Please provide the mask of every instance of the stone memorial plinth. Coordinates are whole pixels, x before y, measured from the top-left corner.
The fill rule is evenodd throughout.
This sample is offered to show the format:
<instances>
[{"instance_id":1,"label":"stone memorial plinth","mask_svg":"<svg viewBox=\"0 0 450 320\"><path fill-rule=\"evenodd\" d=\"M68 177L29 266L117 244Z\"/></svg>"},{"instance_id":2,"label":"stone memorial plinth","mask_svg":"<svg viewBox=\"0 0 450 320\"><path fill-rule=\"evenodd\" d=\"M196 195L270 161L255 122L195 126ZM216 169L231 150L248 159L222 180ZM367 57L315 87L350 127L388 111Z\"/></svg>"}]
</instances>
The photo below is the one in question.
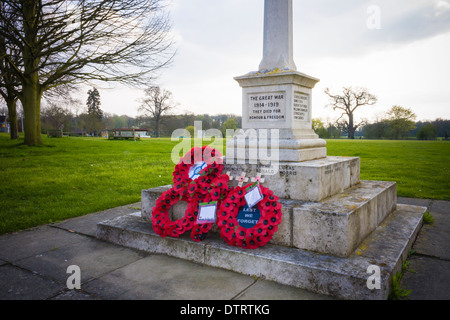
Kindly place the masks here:
<instances>
[{"instance_id":1,"label":"stone memorial plinth","mask_svg":"<svg viewBox=\"0 0 450 320\"><path fill-rule=\"evenodd\" d=\"M396 192L396 182L362 181L355 186L319 202L294 200L285 198L281 199L283 218L278 230L270 243L277 245L307 250L344 257L348 256L363 242L366 237L380 225L385 217L397 209ZM151 224L151 213L156 201L164 191L168 190L172 186L166 186L142 190L142 217ZM171 210L171 219L176 220L182 218L187 207L187 202L179 202ZM218 231L214 226L212 233Z\"/></svg>"},{"instance_id":2,"label":"stone memorial plinth","mask_svg":"<svg viewBox=\"0 0 450 320\"><path fill-rule=\"evenodd\" d=\"M369 300L387 299L392 283L392 276L399 271L422 225L422 217L427 208L415 206L396 204L395 182L361 181L361 184L331 198L318 202L308 202L282 199L283 221L271 242L267 245L256 250L247 250L227 245L213 229L203 242L192 241L188 232L178 238L163 238L155 234L149 221L152 207L158 196L172 186L159 187L142 191L142 210L140 216L133 214L123 216L97 224L97 237L108 242L156 254L163 254L252 276L260 277L286 285L300 288L344 299ZM370 265L378 266L380 270L380 289L369 289L367 285L369 275L367 271ZM183 203L178 203L173 210L173 219L182 215L185 208ZM308 249L301 249L306 245ZM369 232L377 224L376 228Z\"/></svg>"},{"instance_id":3,"label":"stone memorial plinth","mask_svg":"<svg viewBox=\"0 0 450 320\"><path fill-rule=\"evenodd\" d=\"M289 70L281 71L277 67L274 72L254 72L234 79L243 87L242 100L242 125L245 135L236 137L227 141L227 157L231 157L237 161L251 158L258 154L263 144L273 152L278 152L278 161L297 162L323 158L327 157L326 141L319 138L312 128L312 89L319 80L301 73ZM249 137L255 132L256 137ZM274 133L278 135L274 138L272 137ZM276 140L276 146L271 142ZM258 151L250 149L257 147ZM254 138L258 141L250 141Z\"/></svg>"},{"instance_id":4,"label":"stone memorial plinth","mask_svg":"<svg viewBox=\"0 0 450 320\"><path fill-rule=\"evenodd\" d=\"M292 21L292 0L265 0L264 35L263 58L257 71L235 78L242 88L242 132L228 140L223 173L230 175L230 187L249 184L257 180L279 197L282 208L282 219L277 231L267 245L254 250L247 250L226 245L214 226L202 242L191 241L188 232L177 238L163 238L154 233L151 223L152 210L157 200L171 185L142 190L141 216L130 215L97 224L97 238L152 253L163 254L258 277L344 299L386 299L391 288L393 275L399 271L419 231L426 208L414 206L397 205L396 182L360 180L360 159L352 157L335 157L327 155L326 142L318 137L312 129L312 90L319 80L298 72L293 60ZM185 216L187 203L180 201L170 209L170 219L175 220ZM368 287L368 266L379 267L378 290Z\"/></svg>"}]
</instances>

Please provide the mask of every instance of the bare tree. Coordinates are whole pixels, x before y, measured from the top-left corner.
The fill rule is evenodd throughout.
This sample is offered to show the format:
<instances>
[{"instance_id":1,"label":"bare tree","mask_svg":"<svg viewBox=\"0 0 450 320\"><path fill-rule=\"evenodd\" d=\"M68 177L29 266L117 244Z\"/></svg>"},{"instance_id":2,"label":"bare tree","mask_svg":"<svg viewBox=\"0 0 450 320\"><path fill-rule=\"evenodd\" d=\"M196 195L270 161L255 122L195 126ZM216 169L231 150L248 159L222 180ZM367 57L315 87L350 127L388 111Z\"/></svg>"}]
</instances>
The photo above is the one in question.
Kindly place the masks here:
<instances>
[{"instance_id":1,"label":"bare tree","mask_svg":"<svg viewBox=\"0 0 450 320\"><path fill-rule=\"evenodd\" d=\"M60 130L67 129L73 116L69 109L63 106L53 102L50 102L47 107L43 108L41 116L44 123L45 123L52 129Z\"/></svg>"},{"instance_id":2,"label":"bare tree","mask_svg":"<svg viewBox=\"0 0 450 320\"><path fill-rule=\"evenodd\" d=\"M151 86L145 90L145 97L139 101L141 101L139 111L144 113L149 116L152 117L155 123L155 132L158 138L160 135L160 125L163 115L167 113L176 107L176 104L172 100L172 93L166 89L162 89L158 86Z\"/></svg>"},{"instance_id":3,"label":"bare tree","mask_svg":"<svg viewBox=\"0 0 450 320\"><path fill-rule=\"evenodd\" d=\"M355 132L358 128L366 123L365 119L355 125L354 117L354 113L358 107L369 105L374 105L377 101L377 97L371 94L364 88L343 87L342 94L332 94L328 88L325 89L325 93L329 96L330 102L329 106L334 110L338 110L343 111L341 115L336 121L347 133L349 139L354 139Z\"/></svg>"},{"instance_id":4,"label":"bare tree","mask_svg":"<svg viewBox=\"0 0 450 320\"><path fill-rule=\"evenodd\" d=\"M13 47L18 50L5 50L0 47L0 56L5 58L11 71L20 83L20 88L14 88L15 95L21 100L25 114L25 143L29 145L40 144L40 115L41 99L44 92L55 87L68 83L84 83L90 81L114 81L138 86L153 79L159 70L170 63L173 57L172 42L169 35L170 27L168 16L164 12L163 0L6 0L2 0L0 15L0 38L4 39L7 47ZM11 16L17 17L11 20Z\"/></svg>"}]
</instances>

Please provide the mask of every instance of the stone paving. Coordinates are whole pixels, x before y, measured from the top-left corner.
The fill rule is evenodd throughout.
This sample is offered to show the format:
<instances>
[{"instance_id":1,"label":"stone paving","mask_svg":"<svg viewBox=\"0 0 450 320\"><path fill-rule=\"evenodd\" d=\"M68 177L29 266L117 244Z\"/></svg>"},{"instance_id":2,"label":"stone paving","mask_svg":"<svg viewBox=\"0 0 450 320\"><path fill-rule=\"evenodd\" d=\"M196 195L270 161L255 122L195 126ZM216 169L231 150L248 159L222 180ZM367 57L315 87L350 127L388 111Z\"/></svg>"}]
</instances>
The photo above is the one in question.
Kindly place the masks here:
<instances>
[{"instance_id":1,"label":"stone paving","mask_svg":"<svg viewBox=\"0 0 450 320\"><path fill-rule=\"evenodd\" d=\"M327 300L332 298L295 288L281 285L273 282L166 256L146 253L118 246L98 240L95 236L96 223L119 216L134 213L141 203L128 205L81 217L0 236L0 300L103 300L150 299L173 300L262 300ZM412 291L409 297L413 300L431 299L450 300L450 201L399 198L398 203L426 206L435 219L434 223L423 227L413 247L414 252L409 259L409 269L405 272L401 282L402 287ZM79 265L81 272L81 290L68 290L66 282L69 276L66 268L71 265Z\"/></svg>"}]
</instances>

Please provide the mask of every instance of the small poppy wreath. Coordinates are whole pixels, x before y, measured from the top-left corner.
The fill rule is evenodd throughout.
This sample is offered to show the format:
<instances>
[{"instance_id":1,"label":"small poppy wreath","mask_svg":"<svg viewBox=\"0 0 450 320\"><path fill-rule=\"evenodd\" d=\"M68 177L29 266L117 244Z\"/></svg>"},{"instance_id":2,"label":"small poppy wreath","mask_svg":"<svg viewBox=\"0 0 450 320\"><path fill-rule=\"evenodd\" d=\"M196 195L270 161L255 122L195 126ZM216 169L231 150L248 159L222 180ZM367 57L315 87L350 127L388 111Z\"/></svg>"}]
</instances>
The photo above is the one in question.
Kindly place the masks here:
<instances>
[{"instance_id":1,"label":"small poppy wreath","mask_svg":"<svg viewBox=\"0 0 450 320\"><path fill-rule=\"evenodd\" d=\"M282 210L282 205L278 202L279 198L269 189L259 185L263 198L256 205L260 211L261 216L257 223L251 228L246 229L239 225L237 218L239 212L246 204L245 198L246 192L246 188L251 186L251 184L244 187L235 187L229 192L227 197L222 202L217 214L217 223L221 236L229 245L236 246L246 249L255 249L265 245L271 240L274 233L278 230L278 226L281 222Z\"/></svg>"},{"instance_id":2,"label":"small poppy wreath","mask_svg":"<svg viewBox=\"0 0 450 320\"><path fill-rule=\"evenodd\" d=\"M196 147L193 148L181 158L179 162L175 167L173 174L173 187L180 195L195 194L198 190L203 191L203 195L207 190L204 188L216 178L221 176L223 169L223 158L219 151L208 146L201 147ZM190 177L190 174L195 176L195 178Z\"/></svg>"},{"instance_id":3,"label":"small poppy wreath","mask_svg":"<svg viewBox=\"0 0 450 320\"><path fill-rule=\"evenodd\" d=\"M152 225L155 233L162 237L166 237L168 236L178 238L180 235L193 228L196 218L195 212L198 214L198 202L191 200L186 197L181 197L175 189L171 188L163 193L157 200L155 205L152 210ZM174 221L170 220L169 213L170 208L180 201L187 201L188 205L184 217Z\"/></svg>"},{"instance_id":4,"label":"small poppy wreath","mask_svg":"<svg viewBox=\"0 0 450 320\"><path fill-rule=\"evenodd\" d=\"M188 231L192 229L191 234L191 239L197 242L204 240L207 234L211 230L213 223L203 224L197 224L197 219L199 212L199 200L194 198L180 197L173 187L160 196L152 210L152 225L155 233L162 237L166 237L168 236L176 238ZM222 200L225 196L228 190L226 183L224 188L212 187L212 192L204 197L202 201L207 202L217 201L219 207ZM187 208L183 217L175 221L171 221L169 214L170 208L180 201L187 201ZM220 177L212 183L220 183Z\"/></svg>"},{"instance_id":5,"label":"small poppy wreath","mask_svg":"<svg viewBox=\"0 0 450 320\"><path fill-rule=\"evenodd\" d=\"M212 227L209 225L197 225L196 220L199 212L198 209L198 201L186 198L180 198L173 188L162 194L162 196L157 201L155 206L152 211L152 225L155 233L162 237L171 237L176 238L188 231L192 229L191 236L192 240L199 242L203 240ZM182 200L187 201L187 209L184 216L176 221L172 221L169 216L169 211L172 206Z\"/></svg>"}]
</instances>

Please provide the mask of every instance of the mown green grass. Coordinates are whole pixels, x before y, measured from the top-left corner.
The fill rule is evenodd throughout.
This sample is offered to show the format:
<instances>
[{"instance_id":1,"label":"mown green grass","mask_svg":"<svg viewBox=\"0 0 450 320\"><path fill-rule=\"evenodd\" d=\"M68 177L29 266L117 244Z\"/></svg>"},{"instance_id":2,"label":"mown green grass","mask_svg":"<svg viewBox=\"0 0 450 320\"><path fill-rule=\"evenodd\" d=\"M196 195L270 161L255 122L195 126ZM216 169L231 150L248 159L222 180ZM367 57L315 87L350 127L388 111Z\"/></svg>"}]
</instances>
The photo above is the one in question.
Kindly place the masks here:
<instances>
[{"instance_id":1,"label":"mown green grass","mask_svg":"<svg viewBox=\"0 0 450 320\"><path fill-rule=\"evenodd\" d=\"M74 138L48 139L43 135L44 146L31 148L23 145L23 140L12 142L6 134L0 134L0 175L1 179L0 196L0 234L65 219L140 201L141 190L171 183L173 169L174 165L171 160L171 151L178 142L173 142L169 139L156 139L137 141L113 141L97 138ZM450 200L449 190L450 166L450 143L446 142L406 141L328 140L328 155L361 157L361 178L367 180L397 181L399 196Z\"/></svg>"},{"instance_id":2,"label":"mown green grass","mask_svg":"<svg viewBox=\"0 0 450 320\"><path fill-rule=\"evenodd\" d=\"M171 174L174 167L169 157L174 144L168 139L151 140L151 143L142 141L109 141L105 139L83 138L44 139L44 146L31 148L9 141L5 135L0 135L0 168L2 185L0 191L1 206L0 211L0 233L8 232L68 218L140 201L140 191L143 189L171 183Z\"/></svg>"},{"instance_id":3,"label":"mown green grass","mask_svg":"<svg viewBox=\"0 0 450 320\"><path fill-rule=\"evenodd\" d=\"M406 197L450 200L450 141L423 141L361 140L328 140L327 150L329 155L344 156L353 156L360 157L361 165L361 179L366 180L397 181L398 196Z\"/></svg>"}]
</instances>

